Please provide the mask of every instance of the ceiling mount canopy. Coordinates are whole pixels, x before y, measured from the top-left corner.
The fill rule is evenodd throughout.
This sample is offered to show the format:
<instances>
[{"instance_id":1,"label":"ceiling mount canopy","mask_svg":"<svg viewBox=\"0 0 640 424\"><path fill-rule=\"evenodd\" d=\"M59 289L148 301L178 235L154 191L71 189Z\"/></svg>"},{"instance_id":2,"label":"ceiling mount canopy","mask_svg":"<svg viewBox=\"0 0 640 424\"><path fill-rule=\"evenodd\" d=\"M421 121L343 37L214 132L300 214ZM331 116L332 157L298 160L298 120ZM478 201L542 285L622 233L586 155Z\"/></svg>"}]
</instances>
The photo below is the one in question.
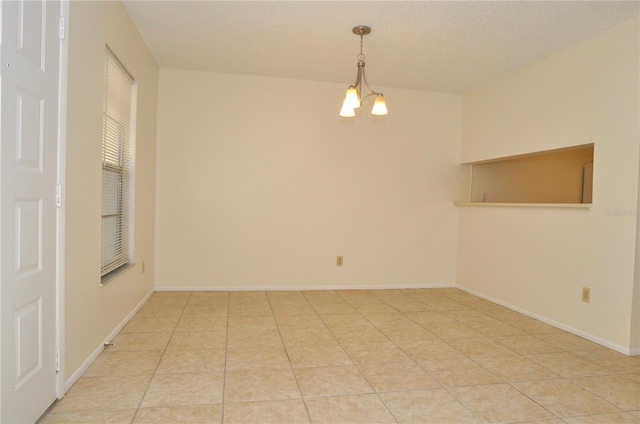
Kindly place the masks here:
<instances>
[{"instance_id":1,"label":"ceiling mount canopy","mask_svg":"<svg viewBox=\"0 0 640 424\"><path fill-rule=\"evenodd\" d=\"M358 60L356 82L348 87L340 112L340 116L345 117L351 117L355 116L355 110L361 106L368 97L375 96L375 102L371 113L374 115L387 115L387 110L385 100L383 94L377 92L370 88L365 75L365 61L366 57L363 53L363 37L371 32L371 27L360 25L353 28L352 32L360 37L360 52L357 56ZM366 95L363 91L363 84L367 91Z\"/></svg>"},{"instance_id":2,"label":"ceiling mount canopy","mask_svg":"<svg viewBox=\"0 0 640 424\"><path fill-rule=\"evenodd\" d=\"M352 30L353 33L360 36L368 35L371 31L371 28L367 26L361 25L354 27Z\"/></svg>"}]
</instances>

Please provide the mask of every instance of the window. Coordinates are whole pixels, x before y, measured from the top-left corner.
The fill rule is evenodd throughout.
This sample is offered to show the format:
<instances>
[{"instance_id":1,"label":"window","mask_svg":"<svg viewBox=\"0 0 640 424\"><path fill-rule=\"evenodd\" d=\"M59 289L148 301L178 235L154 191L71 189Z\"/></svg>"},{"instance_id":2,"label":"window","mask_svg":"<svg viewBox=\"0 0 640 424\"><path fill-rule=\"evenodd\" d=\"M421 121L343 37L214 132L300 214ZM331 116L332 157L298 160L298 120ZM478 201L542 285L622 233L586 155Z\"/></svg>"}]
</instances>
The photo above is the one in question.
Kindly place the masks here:
<instances>
[{"instance_id":1,"label":"window","mask_svg":"<svg viewBox=\"0 0 640 424\"><path fill-rule=\"evenodd\" d=\"M110 50L106 47L105 58L102 155L102 241L101 270L102 282L106 281L117 272L133 262L133 220L135 164L136 84L131 76Z\"/></svg>"}]
</instances>

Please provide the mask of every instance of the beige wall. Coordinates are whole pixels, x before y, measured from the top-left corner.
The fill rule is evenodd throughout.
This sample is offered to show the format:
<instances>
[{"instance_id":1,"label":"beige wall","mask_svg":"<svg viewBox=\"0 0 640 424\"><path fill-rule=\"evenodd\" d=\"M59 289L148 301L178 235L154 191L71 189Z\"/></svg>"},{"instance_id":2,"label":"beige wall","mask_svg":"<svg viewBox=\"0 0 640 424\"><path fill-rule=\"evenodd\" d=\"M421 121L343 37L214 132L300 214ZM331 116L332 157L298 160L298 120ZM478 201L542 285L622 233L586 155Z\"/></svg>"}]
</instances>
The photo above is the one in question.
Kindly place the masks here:
<instances>
[{"instance_id":1,"label":"beige wall","mask_svg":"<svg viewBox=\"0 0 640 424\"><path fill-rule=\"evenodd\" d=\"M416 91L385 89L390 115L373 119L369 105L352 121L337 116L346 85L164 69L160 73L158 128L156 251L156 288L278 288L285 287L312 288L455 284L455 268L457 212L451 201L457 183L461 109L460 96ZM335 267L336 255L344 255L344 267Z\"/></svg>"},{"instance_id":2,"label":"beige wall","mask_svg":"<svg viewBox=\"0 0 640 424\"><path fill-rule=\"evenodd\" d=\"M158 69L121 2L71 2L69 25L69 50L66 193L65 358L65 380L69 379L122 321L153 288L155 173L155 151ZM135 266L104 286L100 287L101 229L101 158L104 57L106 43L138 82L138 100L136 178ZM146 261L146 273L142 273L141 261Z\"/></svg>"},{"instance_id":3,"label":"beige wall","mask_svg":"<svg viewBox=\"0 0 640 424\"><path fill-rule=\"evenodd\" d=\"M636 215L638 190L639 108L639 21L635 19L615 28L473 90L464 96L461 156L463 163L588 143L595 143L594 164L593 208L589 210L527 208L463 207L459 210L458 283L463 287L538 315L588 335L622 351L638 348L637 341L631 346L632 295L635 253ZM581 289L584 285L591 288L591 304L581 302Z\"/></svg>"}]
</instances>

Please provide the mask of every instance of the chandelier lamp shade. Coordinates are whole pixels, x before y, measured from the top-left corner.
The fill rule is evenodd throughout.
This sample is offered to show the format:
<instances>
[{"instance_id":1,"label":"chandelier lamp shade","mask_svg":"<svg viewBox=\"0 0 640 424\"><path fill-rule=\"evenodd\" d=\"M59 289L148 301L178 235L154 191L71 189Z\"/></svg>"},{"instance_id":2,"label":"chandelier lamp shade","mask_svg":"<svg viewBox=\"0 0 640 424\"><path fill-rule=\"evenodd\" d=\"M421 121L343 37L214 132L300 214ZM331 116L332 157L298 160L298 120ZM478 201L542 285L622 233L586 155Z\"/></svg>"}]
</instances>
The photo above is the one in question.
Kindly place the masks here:
<instances>
[{"instance_id":1,"label":"chandelier lamp shade","mask_svg":"<svg viewBox=\"0 0 640 424\"><path fill-rule=\"evenodd\" d=\"M371 32L371 27L361 25L353 28L353 34L360 36L360 52L357 57L358 60L356 82L348 87L340 112L340 116L345 117L351 117L355 116L355 110L363 105L365 100L370 97L375 96L375 101L371 113L374 115L387 115L387 110L385 100L383 94L375 91L371 89L366 79L365 72L365 56L363 53L363 37ZM366 88L367 92L363 93L363 88Z\"/></svg>"}]
</instances>

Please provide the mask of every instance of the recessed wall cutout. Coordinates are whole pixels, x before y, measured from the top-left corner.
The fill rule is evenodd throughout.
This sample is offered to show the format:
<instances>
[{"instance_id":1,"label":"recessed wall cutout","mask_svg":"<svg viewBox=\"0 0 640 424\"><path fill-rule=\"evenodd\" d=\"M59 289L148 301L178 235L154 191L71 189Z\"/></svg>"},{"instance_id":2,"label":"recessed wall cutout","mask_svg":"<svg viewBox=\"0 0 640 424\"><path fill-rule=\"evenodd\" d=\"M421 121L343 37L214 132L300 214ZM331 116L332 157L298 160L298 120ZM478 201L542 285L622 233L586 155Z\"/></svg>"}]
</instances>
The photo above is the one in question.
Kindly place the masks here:
<instances>
[{"instance_id":1,"label":"recessed wall cutout","mask_svg":"<svg viewBox=\"0 0 640 424\"><path fill-rule=\"evenodd\" d=\"M472 163L472 171L470 197L469 201L474 202L503 203L592 203L594 145L590 144L554 150L545 151Z\"/></svg>"}]
</instances>

